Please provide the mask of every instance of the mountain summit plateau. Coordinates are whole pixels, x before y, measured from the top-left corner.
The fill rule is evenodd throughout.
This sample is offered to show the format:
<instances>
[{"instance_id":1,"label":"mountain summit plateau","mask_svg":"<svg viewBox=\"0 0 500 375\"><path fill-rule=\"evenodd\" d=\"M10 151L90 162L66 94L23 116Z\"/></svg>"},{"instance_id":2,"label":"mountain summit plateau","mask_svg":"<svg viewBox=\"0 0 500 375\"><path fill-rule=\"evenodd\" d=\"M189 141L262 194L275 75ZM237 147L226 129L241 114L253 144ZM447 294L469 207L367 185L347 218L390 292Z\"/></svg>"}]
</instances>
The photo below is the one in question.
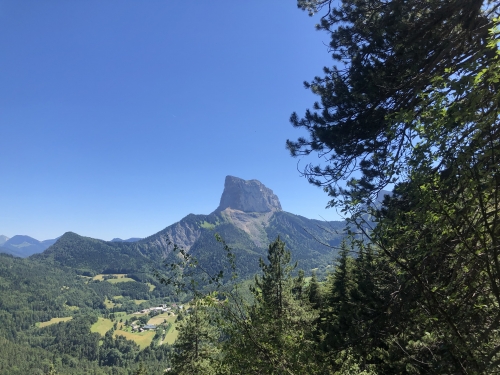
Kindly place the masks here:
<instances>
[{"instance_id":1,"label":"mountain summit plateau","mask_svg":"<svg viewBox=\"0 0 500 375\"><path fill-rule=\"evenodd\" d=\"M221 212L227 208L231 208L237 210L245 212L255 212L264 213L269 212L282 211L281 205L278 197L274 194L272 190L268 188L259 181L257 180L245 180L232 176L227 176L225 180L224 190L221 198L219 207L214 212Z\"/></svg>"}]
</instances>

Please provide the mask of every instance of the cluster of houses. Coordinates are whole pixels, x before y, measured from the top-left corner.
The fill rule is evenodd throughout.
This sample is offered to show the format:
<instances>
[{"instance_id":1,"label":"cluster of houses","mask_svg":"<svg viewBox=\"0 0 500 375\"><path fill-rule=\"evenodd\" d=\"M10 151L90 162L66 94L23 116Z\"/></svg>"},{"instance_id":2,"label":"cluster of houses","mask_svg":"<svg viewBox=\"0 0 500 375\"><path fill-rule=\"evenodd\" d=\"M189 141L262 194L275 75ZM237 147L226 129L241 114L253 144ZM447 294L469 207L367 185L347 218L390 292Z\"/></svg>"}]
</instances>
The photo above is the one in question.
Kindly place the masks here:
<instances>
[{"instance_id":1,"label":"cluster of houses","mask_svg":"<svg viewBox=\"0 0 500 375\"><path fill-rule=\"evenodd\" d=\"M155 325L153 325L147 324L141 327L140 325L137 325L133 323L132 322L131 327L133 332L142 332L146 330L156 330L157 326Z\"/></svg>"},{"instance_id":2,"label":"cluster of houses","mask_svg":"<svg viewBox=\"0 0 500 375\"><path fill-rule=\"evenodd\" d=\"M156 307L147 308L132 314L148 314L151 312L163 313L166 312L173 312L173 310L181 310L185 307L183 305L179 305L173 304L172 307L168 307L168 306L164 304ZM131 325L132 331L141 332L145 331L146 330L156 330L157 326L156 325L148 324L141 326L137 324L132 323Z\"/></svg>"},{"instance_id":3,"label":"cluster of houses","mask_svg":"<svg viewBox=\"0 0 500 375\"><path fill-rule=\"evenodd\" d=\"M182 310L184 306L183 305L179 305L173 304L172 307L166 307L168 306L164 304L157 307L153 307L145 309L142 310L134 313L135 314L146 314L155 311L159 313L168 312L170 312L176 309L178 310Z\"/></svg>"}]
</instances>

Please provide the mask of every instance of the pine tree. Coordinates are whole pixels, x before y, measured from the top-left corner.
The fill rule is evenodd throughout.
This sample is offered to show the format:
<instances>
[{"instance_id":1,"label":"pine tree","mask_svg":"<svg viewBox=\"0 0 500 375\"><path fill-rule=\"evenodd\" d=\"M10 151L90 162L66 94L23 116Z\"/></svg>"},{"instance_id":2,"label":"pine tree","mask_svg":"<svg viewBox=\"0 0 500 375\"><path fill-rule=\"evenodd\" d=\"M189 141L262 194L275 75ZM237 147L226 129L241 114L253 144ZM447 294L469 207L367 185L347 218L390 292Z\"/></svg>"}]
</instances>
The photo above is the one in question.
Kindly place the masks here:
<instances>
[{"instance_id":1,"label":"pine tree","mask_svg":"<svg viewBox=\"0 0 500 375\"><path fill-rule=\"evenodd\" d=\"M267 258L268 262L260 261L261 275L255 277L255 283L251 290L254 295L255 301L246 314L246 319L233 321L228 330L229 339L225 346L226 360L231 374L295 374L314 373L317 364L313 360L314 343L312 335L312 327L316 317L307 300L302 298L303 280L303 275L294 279L290 274L296 265L290 265L291 256L284 243L278 238L269 245Z\"/></svg>"},{"instance_id":2,"label":"pine tree","mask_svg":"<svg viewBox=\"0 0 500 375\"><path fill-rule=\"evenodd\" d=\"M477 374L497 372L500 364L500 287L499 239L500 235L500 136L498 84L500 80L499 25L500 5L494 1L476 0L424 1L383 0L365 1L343 0L338 5L330 0L299 0L299 6L312 12L322 9L325 13L318 27L330 34L332 55L342 65L325 69L325 75L305 84L322 99L300 119L295 113L291 117L291 124L309 130L309 136L287 144L293 156L317 153L328 157L327 164L306 166L305 174L313 184L323 185L331 198L330 206L342 201L346 210L355 211L351 219L375 248L377 271L363 253L354 265L355 287L348 293L347 274L340 269L332 280L334 292L327 299L331 319L326 317L328 342L331 348L348 347L349 355L360 355L365 347L371 354L364 357L378 358L380 373L466 373ZM394 184L394 194L377 213L376 229L367 231L365 212L378 192L389 184ZM348 321L351 312L353 330L342 321Z\"/></svg>"},{"instance_id":3,"label":"pine tree","mask_svg":"<svg viewBox=\"0 0 500 375\"><path fill-rule=\"evenodd\" d=\"M324 187L332 198L331 205L346 192L350 203L364 203L387 184L405 177L406 168L415 155L416 143L425 148L428 159L439 160L436 152L447 137L432 137L430 133L422 130L427 105L443 104L436 94L443 93L453 101L461 102L460 89L466 80L473 78L497 59L497 43L489 43L491 36L498 37L498 31L493 31L500 12L498 2L483 0L432 0L426 1L380 0L366 1L298 0L299 6L312 12L323 12L318 29L326 32L330 37L330 50L336 65L324 68L325 76L316 78L305 86L320 98L302 119L295 112L290 118L291 123L308 131L308 137L302 137L296 141L288 141L287 145L293 156L307 155L316 152L327 158L327 164L307 165L304 172L310 182ZM494 89L475 99L484 105L484 114L491 110L496 113L497 106ZM462 127L460 122L451 123L447 131ZM434 85L439 80L446 83L445 88ZM341 184L342 180L351 182L346 186Z\"/></svg>"},{"instance_id":4,"label":"pine tree","mask_svg":"<svg viewBox=\"0 0 500 375\"><path fill-rule=\"evenodd\" d=\"M322 305L322 297L320 289L320 286L317 280L316 271L312 271L312 276L307 289L307 295L309 302L310 302L313 309L320 309L321 305Z\"/></svg>"},{"instance_id":5,"label":"pine tree","mask_svg":"<svg viewBox=\"0 0 500 375\"><path fill-rule=\"evenodd\" d=\"M217 367L216 362L218 359L219 350L218 345L218 335L217 330L210 318L209 307L205 306L202 300L196 299L191 303L190 314L185 317L179 325L179 335L174 345L171 358L172 366L171 374L193 375L202 374L210 375L215 373Z\"/></svg>"},{"instance_id":6,"label":"pine tree","mask_svg":"<svg viewBox=\"0 0 500 375\"><path fill-rule=\"evenodd\" d=\"M50 364L49 368L48 369L45 373L44 375L57 375L57 371L55 369L53 364Z\"/></svg>"},{"instance_id":7,"label":"pine tree","mask_svg":"<svg viewBox=\"0 0 500 375\"><path fill-rule=\"evenodd\" d=\"M351 293L356 286L356 282L354 276L354 262L353 258L349 256L349 249L345 241L342 241L341 248L337 264L333 274L329 275L327 290L323 307L323 325L322 329L325 335L323 345L326 350L337 350L346 348L350 340L349 334L352 328L353 319L353 315L351 299Z\"/></svg>"},{"instance_id":8,"label":"pine tree","mask_svg":"<svg viewBox=\"0 0 500 375\"><path fill-rule=\"evenodd\" d=\"M138 368L134 373L134 375L148 375L146 370L142 361L141 361Z\"/></svg>"}]
</instances>

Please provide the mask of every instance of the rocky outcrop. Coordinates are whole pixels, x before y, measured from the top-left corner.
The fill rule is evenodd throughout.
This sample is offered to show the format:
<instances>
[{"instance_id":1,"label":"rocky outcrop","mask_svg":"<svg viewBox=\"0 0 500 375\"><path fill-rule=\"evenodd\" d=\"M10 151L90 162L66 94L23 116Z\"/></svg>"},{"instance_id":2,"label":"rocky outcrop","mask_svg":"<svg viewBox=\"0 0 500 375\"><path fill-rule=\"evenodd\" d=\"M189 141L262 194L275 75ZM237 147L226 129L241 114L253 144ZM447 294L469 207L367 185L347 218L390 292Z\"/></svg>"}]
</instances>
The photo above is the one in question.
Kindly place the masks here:
<instances>
[{"instance_id":1,"label":"rocky outcrop","mask_svg":"<svg viewBox=\"0 0 500 375\"><path fill-rule=\"evenodd\" d=\"M229 208L227 208L220 212L220 213L223 218L248 234L255 245L261 248L265 248L269 242L265 229L269 223L270 219L275 212L267 212L263 213L253 212L249 213Z\"/></svg>"},{"instance_id":2,"label":"rocky outcrop","mask_svg":"<svg viewBox=\"0 0 500 375\"><path fill-rule=\"evenodd\" d=\"M232 176L227 176L225 180L225 184L223 193L221 197L220 204L215 213L220 212L228 208L245 212L256 212L260 213L282 211L281 205L278 197L274 194L272 190L263 185L259 180L245 180Z\"/></svg>"},{"instance_id":3,"label":"rocky outcrop","mask_svg":"<svg viewBox=\"0 0 500 375\"><path fill-rule=\"evenodd\" d=\"M191 247L198 239L200 237L201 231L200 227L191 220L186 220L193 216L192 214L182 220L168 227L154 235L147 238L137 243L146 244L147 248L152 246L163 249L163 254L166 255L172 250L174 244L187 251L189 251Z\"/></svg>"}]
</instances>

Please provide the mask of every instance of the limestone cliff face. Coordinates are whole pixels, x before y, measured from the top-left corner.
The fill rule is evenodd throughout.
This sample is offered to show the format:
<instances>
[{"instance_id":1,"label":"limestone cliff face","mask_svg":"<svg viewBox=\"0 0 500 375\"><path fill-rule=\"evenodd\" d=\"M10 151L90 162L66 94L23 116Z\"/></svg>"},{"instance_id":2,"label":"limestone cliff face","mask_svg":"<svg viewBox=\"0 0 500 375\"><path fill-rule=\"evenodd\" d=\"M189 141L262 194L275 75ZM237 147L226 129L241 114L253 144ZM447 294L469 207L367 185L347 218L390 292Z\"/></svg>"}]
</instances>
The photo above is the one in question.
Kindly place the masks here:
<instances>
[{"instance_id":1,"label":"limestone cliff face","mask_svg":"<svg viewBox=\"0 0 500 375\"><path fill-rule=\"evenodd\" d=\"M235 210L246 212L256 212L261 213L282 211L281 205L278 198L273 192L273 191L265 186L259 180L245 180L232 176L227 176L225 180L225 184L223 193L221 197L220 204L215 212L220 212L228 208Z\"/></svg>"},{"instance_id":2,"label":"limestone cliff face","mask_svg":"<svg viewBox=\"0 0 500 375\"><path fill-rule=\"evenodd\" d=\"M259 247L264 248L268 245L269 241L266 234L265 229L274 213L275 212L266 212L262 213L254 212L245 212L233 209L229 207L220 212L220 215L227 221L248 234L255 245Z\"/></svg>"},{"instance_id":3,"label":"limestone cliff face","mask_svg":"<svg viewBox=\"0 0 500 375\"><path fill-rule=\"evenodd\" d=\"M228 222L247 233L256 246L265 248L269 242L265 230L274 213L282 210L278 197L272 191L257 180L246 180L228 175L225 180L225 186L221 198L219 207L210 215L189 215L180 221L168 227L154 235L141 241L146 247L154 247L162 250L164 255L169 253L174 243L188 252L200 237L203 229L202 224L205 220L217 222Z\"/></svg>"}]
</instances>

